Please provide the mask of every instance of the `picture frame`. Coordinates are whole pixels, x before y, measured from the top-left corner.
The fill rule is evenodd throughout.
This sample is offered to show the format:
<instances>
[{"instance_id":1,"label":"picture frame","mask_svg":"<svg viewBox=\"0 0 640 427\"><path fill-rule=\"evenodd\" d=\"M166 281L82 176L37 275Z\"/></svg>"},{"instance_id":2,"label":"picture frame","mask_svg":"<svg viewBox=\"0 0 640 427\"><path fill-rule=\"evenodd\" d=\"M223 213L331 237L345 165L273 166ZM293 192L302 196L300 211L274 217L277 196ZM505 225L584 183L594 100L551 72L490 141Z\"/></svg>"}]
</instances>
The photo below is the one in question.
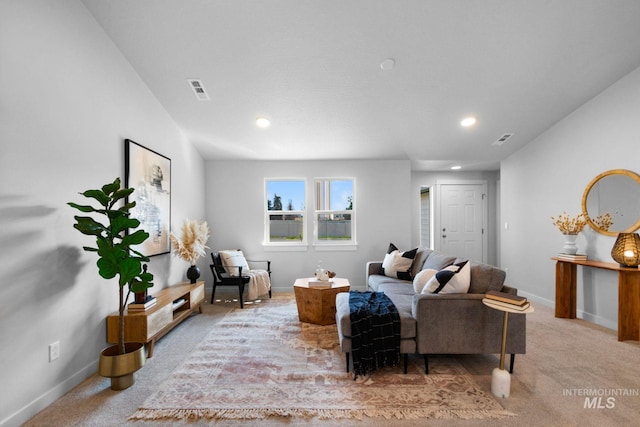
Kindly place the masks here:
<instances>
[{"instance_id":1,"label":"picture frame","mask_svg":"<svg viewBox=\"0 0 640 427\"><path fill-rule=\"evenodd\" d=\"M147 231L150 236L145 242L134 249L149 257L169 253L171 249L170 245L171 219L171 159L130 139L125 139L125 188L133 187L135 191L131 195L127 202L136 201L136 206L131 211L131 217L140 220L140 229Z\"/></svg>"}]
</instances>

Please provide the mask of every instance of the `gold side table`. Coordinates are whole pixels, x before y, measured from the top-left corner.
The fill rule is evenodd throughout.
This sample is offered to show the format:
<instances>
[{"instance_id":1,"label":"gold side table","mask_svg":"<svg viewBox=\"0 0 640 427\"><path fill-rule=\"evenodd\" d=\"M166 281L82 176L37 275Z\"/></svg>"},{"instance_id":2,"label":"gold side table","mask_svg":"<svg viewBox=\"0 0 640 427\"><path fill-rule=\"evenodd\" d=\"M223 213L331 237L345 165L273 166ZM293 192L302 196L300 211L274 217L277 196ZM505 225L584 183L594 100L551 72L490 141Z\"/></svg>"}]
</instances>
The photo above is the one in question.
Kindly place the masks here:
<instances>
[{"instance_id":1,"label":"gold side table","mask_svg":"<svg viewBox=\"0 0 640 427\"><path fill-rule=\"evenodd\" d=\"M534 308L530 305L527 309L523 310L514 309L498 304L493 303L493 301L485 298L482 301L486 306L504 312L502 335L500 361L499 368L494 368L492 372L492 380L491 389L493 394L498 397L508 398L510 394L510 388L511 380L510 373L504 369L508 321L508 317L509 313L528 314L534 312Z\"/></svg>"}]
</instances>

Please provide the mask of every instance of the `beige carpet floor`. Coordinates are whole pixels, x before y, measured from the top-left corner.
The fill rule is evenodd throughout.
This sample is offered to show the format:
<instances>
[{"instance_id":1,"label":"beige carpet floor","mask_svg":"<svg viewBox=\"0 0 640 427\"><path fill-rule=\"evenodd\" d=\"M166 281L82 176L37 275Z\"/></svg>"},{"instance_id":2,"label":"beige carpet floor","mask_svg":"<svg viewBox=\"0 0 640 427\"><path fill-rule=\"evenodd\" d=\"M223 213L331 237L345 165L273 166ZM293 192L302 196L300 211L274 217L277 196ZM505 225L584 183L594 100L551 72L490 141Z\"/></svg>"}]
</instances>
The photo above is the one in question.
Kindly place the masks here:
<instances>
[{"instance_id":1,"label":"beige carpet floor","mask_svg":"<svg viewBox=\"0 0 640 427\"><path fill-rule=\"evenodd\" d=\"M176 371L227 314L237 305L221 295L221 303L203 305L203 314L192 316L156 344L154 355L136 376L136 384L125 391L116 392L109 389L109 380L94 375L27 422L25 426L114 426L118 425L149 426L196 425L237 426L253 425L268 426L409 426L439 426L443 425L480 426L634 426L640 424L640 343L631 341L618 342L616 332L579 320L555 319L551 309L536 305L536 312L528 316L527 354L517 356L510 398L497 400L504 409L518 416L501 419L405 419L365 418L361 421L350 419L312 419L273 417L249 422L245 420L153 421L132 421L128 419ZM471 375L474 381L485 393L490 394L491 382L491 371L498 363L498 355L462 355L454 358ZM292 294L281 294L276 297L293 298ZM258 304L270 304L268 298ZM416 356L415 364L419 364L422 360Z\"/></svg>"},{"instance_id":2,"label":"beige carpet floor","mask_svg":"<svg viewBox=\"0 0 640 427\"><path fill-rule=\"evenodd\" d=\"M134 415L133 419L234 419L259 420L274 416L287 416L295 418L343 419L364 419L368 417L380 417L388 419L412 419L443 418L480 419L510 416L490 393L486 393L454 357L433 357L429 376L425 375L419 358L412 358L407 374L403 374L401 366L380 369L371 375L358 377L346 372L344 354L340 351L336 325L320 326L299 321L295 301L289 297L276 297L263 304L256 304L231 311L217 326Z\"/></svg>"}]
</instances>

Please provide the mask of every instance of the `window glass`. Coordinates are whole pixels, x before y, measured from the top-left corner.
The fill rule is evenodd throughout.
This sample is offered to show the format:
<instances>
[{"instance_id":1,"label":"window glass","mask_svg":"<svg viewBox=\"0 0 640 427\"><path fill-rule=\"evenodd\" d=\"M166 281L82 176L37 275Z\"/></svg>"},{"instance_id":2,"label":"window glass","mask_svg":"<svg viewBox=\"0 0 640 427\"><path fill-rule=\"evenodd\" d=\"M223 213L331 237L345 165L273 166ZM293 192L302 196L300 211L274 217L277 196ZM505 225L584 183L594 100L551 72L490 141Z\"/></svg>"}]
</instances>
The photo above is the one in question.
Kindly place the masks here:
<instances>
[{"instance_id":1,"label":"window glass","mask_svg":"<svg viewBox=\"0 0 640 427\"><path fill-rule=\"evenodd\" d=\"M346 243L353 243L355 240L354 183L354 179L317 179L315 183L315 234L317 242Z\"/></svg>"},{"instance_id":2,"label":"window glass","mask_svg":"<svg viewBox=\"0 0 640 427\"><path fill-rule=\"evenodd\" d=\"M267 179L265 185L265 243L292 244L298 244L306 241L305 230L305 181L302 179Z\"/></svg>"}]
</instances>

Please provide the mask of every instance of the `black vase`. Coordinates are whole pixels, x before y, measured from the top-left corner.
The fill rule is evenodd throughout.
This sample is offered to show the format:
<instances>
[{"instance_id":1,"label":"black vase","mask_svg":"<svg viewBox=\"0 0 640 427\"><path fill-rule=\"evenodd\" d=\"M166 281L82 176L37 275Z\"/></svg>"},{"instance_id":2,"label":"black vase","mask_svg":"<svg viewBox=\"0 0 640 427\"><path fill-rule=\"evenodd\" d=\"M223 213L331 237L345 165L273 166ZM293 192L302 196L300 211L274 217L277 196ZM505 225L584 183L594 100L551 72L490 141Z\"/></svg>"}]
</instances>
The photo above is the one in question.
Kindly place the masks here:
<instances>
[{"instance_id":1,"label":"black vase","mask_svg":"<svg viewBox=\"0 0 640 427\"><path fill-rule=\"evenodd\" d=\"M186 275L189 280L190 278L190 283L192 284L196 283L196 281L200 276L200 270L197 266L193 265L192 264L187 271Z\"/></svg>"}]
</instances>

